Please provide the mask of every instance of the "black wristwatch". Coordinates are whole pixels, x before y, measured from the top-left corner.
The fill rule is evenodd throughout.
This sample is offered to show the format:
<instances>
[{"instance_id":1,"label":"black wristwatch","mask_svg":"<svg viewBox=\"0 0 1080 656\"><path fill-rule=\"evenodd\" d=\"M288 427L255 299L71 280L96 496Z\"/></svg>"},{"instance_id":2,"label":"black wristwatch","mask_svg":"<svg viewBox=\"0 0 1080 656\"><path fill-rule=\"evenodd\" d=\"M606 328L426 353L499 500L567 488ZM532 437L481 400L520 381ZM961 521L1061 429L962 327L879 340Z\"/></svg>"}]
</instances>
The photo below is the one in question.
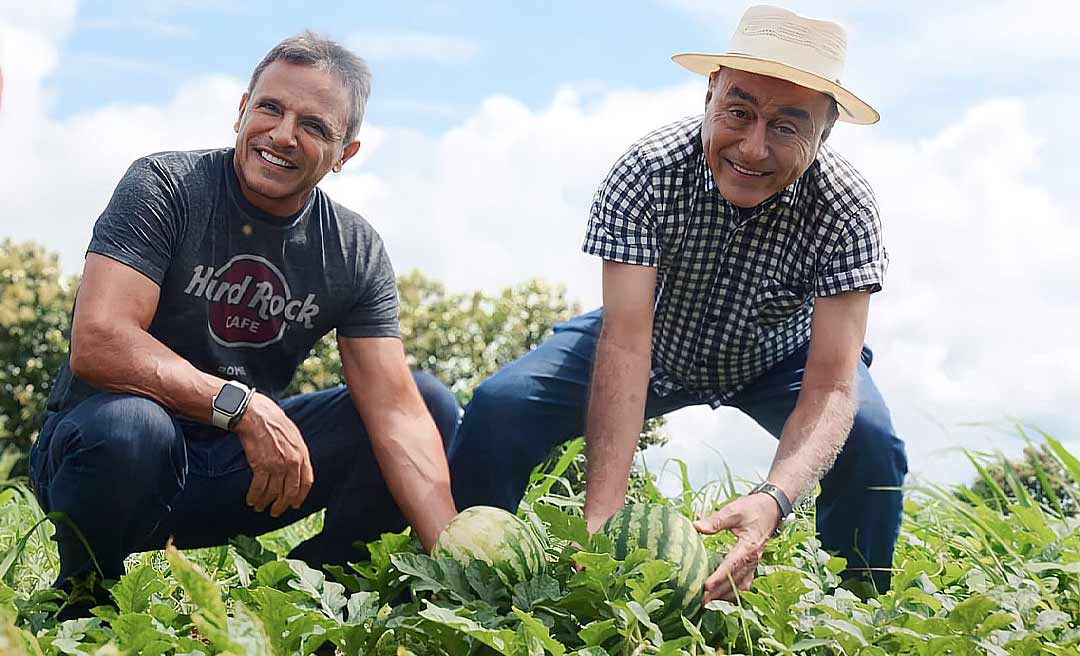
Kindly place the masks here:
<instances>
[{"instance_id":1,"label":"black wristwatch","mask_svg":"<svg viewBox=\"0 0 1080 656\"><path fill-rule=\"evenodd\" d=\"M226 430L232 430L242 416L255 392L254 389L236 381L227 381L212 399L212 410L211 423L216 427Z\"/></svg>"},{"instance_id":2,"label":"black wristwatch","mask_svg":"<svg viewBox=\"0 0 1080 656\"><path fill-rule=\"evenodd\" d=\"M762 482L750 490L748 495L759 493L767 494L775 501L779 508L780 514L777 524L773 532L774 536L779 534L788 518L792 513L792 504L783 490L773 484L766 482Z\"/></svg>"}]
</instances>

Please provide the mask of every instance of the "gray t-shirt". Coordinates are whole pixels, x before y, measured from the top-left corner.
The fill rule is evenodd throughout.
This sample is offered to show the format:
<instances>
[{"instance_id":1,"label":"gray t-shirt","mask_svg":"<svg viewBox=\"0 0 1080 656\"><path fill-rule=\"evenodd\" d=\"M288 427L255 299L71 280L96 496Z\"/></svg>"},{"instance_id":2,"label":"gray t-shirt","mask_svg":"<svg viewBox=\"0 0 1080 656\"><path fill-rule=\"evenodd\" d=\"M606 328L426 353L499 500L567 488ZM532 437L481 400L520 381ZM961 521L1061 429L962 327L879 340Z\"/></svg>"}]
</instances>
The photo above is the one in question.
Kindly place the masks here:
<instances>
[{"instance_id":1,"label":"gray t-shirt","mask_svg":"<svg viewBox=\"0 0 1080 656\"><path fill-rule=\"evenodd\" d=\"M248 384L274 397L281 397L300 363L322 336L334 329L343 337L399 337L398 306L395 276L379 235L361 216L335 203L322 190L314 189L302 210L292 217L276 217L259 210L242 196L233 166L233 149L158 153L135 161L117 186L109 204L95 224L88 252L99 253L133 268L161 286L160 300L148 332L200 370ZM66 360L49 395L48 410L66 410L98 390L72 375Z\"/></svg>"}]
</instances>

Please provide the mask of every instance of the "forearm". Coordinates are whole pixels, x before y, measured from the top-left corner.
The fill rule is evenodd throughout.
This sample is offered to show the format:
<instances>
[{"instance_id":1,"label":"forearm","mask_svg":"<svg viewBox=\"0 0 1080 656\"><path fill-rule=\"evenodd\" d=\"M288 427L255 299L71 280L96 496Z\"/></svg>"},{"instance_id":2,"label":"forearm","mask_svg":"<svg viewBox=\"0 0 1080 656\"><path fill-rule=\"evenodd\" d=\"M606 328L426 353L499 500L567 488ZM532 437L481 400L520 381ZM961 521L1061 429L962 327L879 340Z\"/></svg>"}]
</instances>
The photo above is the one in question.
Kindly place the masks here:
<instances>
[{"instance_id":1,"label":"forearm","mask_svg":"<svg viewBox=\"0 0 1080 656\"><path fill-rule=\"evenodd\" d=\"M602 332L596 351L586 424L587 486L585 517L592 524L602 521L623 506L630 469L643 424L650 368L649 342L645 340L645 347L624 344L606 332ZM599 527L590 525L590 529L594 530Z\"/></svg>"},{"instance_id":2,"label":"forearm","mask_svg":"<svg viewBox=\"0 0 1080 656\"><path fill-rule=\"evenodd\" d=\"M810 493L814 485L831 467L846 440L852 425L857 405L853 384L819 389L805 389L801 392L795 408L787 420L767 479L782 489L792 501Z\"/></svg>"},{"instance_id":3,"label":"forearm","mask_svg":"<svg viewBox=\"0 0 1080 656\"><path fill-rule=\"evenodd\" d=\"M457 512L452 498L449 471L441 440L434 422L423 407L410 411L404 410L391 412L381 424L372 427L372 445L375 456L388 487L395 501L426 550L430 551L437 537Z\"/></svg>"},{"instance_id":4,"label":"forearm","mask_svg":"<svg viewBox=\"0 0 1080 656\"><path fill-rule=\"evenodd\" d=\"M211 399L219 391L224 380L199 370L140 327L136 326L100 326L84 323L73 327L70 366L75 375L93 386L106 391L135 394L154 400L176 413L201 422L209 422L211 413Z\"/></svg>"}]
</instances>

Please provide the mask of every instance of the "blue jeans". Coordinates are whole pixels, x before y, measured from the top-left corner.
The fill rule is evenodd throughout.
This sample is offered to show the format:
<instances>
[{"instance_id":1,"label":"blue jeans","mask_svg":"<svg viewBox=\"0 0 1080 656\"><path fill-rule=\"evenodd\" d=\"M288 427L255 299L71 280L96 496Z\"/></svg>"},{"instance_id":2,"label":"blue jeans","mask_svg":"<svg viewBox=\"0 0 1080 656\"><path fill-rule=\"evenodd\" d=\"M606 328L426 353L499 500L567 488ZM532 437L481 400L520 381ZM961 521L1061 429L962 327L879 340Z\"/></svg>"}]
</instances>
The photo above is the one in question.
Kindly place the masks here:
<instances>
[{"instance_id":1,"label":"blue jeans","mask_svg":"<svg viewBox=\"0 0 1080 656\"><path fill-rule=\"evenodd\" d=\"M602 310L596 310L556 326L554 334L539 347L500 370L476 389L449 454L455 499L459 508L483 504L515 510L523 494L531 470L545 459L553 447L584 433L585 408L593 359L602 321ZM888 590L893 553L903 512L901 487L908 467L903 443L896 435L887 408L870 375L871 351L864 347L858 369L858 410L849 437L832 470L821 480L821 492L817 499L817 526L824 548L848 559L850 574L864 576L868 567L879 591ZM732 402L778 439L797 399L808 354L804 347L742 390ZM682 391L660 398L650 390L646 404L646 417L655 417L701 401Z\"/></svg>"},{"instance_id":2,"label":"blue jeans","mask_svg":"<svg viewBox=\"0 0 1080 656\"><path fill-rule=\"evenodd\" d=\"M282 527L320 509L326 509L323 532L298 546L289 556L304 559L311 565L342 564L357 556L351 543L377 538L382 531L401 531L406 523L389 493L373 455L364 425L345 386L293 397L281 401L281 407L299 429L307 445L314 473L314 484L303 504L274 519L268 511L257 512L244 502L253 475L237 435L177 418L156 402L135 395L99 393L67 411L48 415L30 456L32 478L38 500L46 512L62 511L76 524L94 552L105 578L116 579L123 573L123 559L130 553L163 547L170 535L180 549L220 545L236 534L256 535ZM452 445L461 411L452 392L430 374L417 373L413 375L447 449ZM57 585L94 571L92 561L75 533L64 523L56 524L61 567Z\"/></svg>"}]
</instances>

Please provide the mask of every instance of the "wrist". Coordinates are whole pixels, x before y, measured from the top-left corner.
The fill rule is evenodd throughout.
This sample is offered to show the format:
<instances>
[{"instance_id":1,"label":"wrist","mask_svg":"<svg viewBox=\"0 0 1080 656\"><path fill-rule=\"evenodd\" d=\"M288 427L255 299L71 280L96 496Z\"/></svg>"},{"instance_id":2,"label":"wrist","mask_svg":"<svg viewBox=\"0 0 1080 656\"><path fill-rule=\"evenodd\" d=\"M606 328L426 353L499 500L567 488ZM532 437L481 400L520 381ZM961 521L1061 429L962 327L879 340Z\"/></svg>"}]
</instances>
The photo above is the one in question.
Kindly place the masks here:
<instances>
[{"instance_id":1,"label":"wrist","mask_svg":"<svg viewBox=\"0 0 1080 656\"><path fill-rule=\"evenodd\" d=\"M778 535L786 521L792 512L792 504L788 496L781 488L766 481L759 484L750 490L748 496L758 495L762 497L767 497L771 499L771 503L767 504L775 511L775 519L771 535Z\"/></svg>"}]
</instances>

